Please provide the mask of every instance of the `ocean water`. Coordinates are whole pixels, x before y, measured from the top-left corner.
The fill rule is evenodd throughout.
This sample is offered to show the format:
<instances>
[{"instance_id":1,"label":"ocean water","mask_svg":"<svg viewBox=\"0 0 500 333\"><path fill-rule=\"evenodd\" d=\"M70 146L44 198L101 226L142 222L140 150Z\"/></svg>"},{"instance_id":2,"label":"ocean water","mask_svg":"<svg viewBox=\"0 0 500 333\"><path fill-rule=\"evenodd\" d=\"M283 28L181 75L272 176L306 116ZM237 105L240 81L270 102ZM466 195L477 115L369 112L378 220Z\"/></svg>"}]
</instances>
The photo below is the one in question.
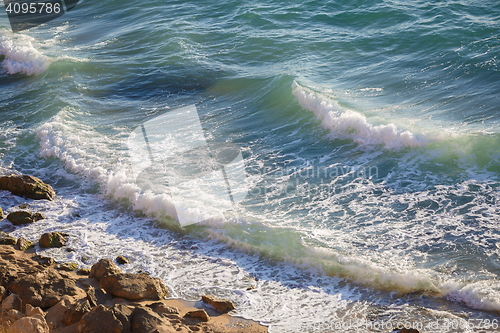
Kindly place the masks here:
<instances>
[{"instance_id":1,"label":"ocean water","mask_svg":"<svg viewBox=\"0 0 500 333\"><path fill-rule=\"evenodd\" d=\"M35 202L1 192L0 204L7 213L25 202L48 218L28 226L12 227L6 219L0 223L0 229L35 240L46 231L61 230L70 234L71 253L64 249L36 250L62 261L73 261L86 268L102 257L130 256L131 263L123 268L129 272L145 271L164 279L173 295L194 301L207 292L235 301L235 314L261 322L272 332L388 332L399 323L424 324L423 332L497 332L500 315L500 4L496 1L289 1L142 1L130 0L101 2L85 0L59 19L20 33L12 33L2 2L0 6L0 174L21 173L34 175L52 184L58 195L54 202ZM195 105L205 141L236 144L241 149L248 195L224 213L180 229L176 216L183 207L166 192L156 192L139 187L132 171L128 138L140 125L183 107ZM207 203L216 210L221 202L215 199ZM202 207L192 214L207 217Z\"/></svg>"}]
</instances>

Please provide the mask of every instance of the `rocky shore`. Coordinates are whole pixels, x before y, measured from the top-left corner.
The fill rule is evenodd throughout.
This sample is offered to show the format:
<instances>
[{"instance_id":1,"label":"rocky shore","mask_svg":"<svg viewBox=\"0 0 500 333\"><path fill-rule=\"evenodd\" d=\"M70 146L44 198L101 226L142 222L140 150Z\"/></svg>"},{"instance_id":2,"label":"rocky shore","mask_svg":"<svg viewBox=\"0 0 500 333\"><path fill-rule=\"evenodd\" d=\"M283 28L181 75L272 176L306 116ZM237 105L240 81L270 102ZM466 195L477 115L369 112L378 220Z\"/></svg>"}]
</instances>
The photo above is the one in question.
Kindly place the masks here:
<instances>
[{"instance_id":1,"label":"rocky shore","mask_svg":"<svg viewBox=\"0 0 500 333\"><path fill-rule=\"evenodd\" d=\"M36 255L34 242L23 238L18 239L0 230L0 333L35 333L55 332L59 333L128 332L134 333L191 332L267 332L267 328L255 322L234 317L226 314L236 308L231 301L218 299L210 295L204 295L199 302L188 302L176 299L167 299L170 292L162 280L145 274L123 273L119 265L128 262L125 257L119 256L114 260L103 258L89 269L78 269L77 265L72 263L56 263L52 258ZM33 199L53 200L55 193L53 189L36 177L12 175L0 178L0 190L7 190L14 194ZM20 211L12 212L5 216L0 206L0 220L7 218L13 225L20 226L29 223L34 223L46 217L36 212ZM38 241L39 248L65 247L69 235L58 232L50 232L42 235Z\"/></svg>"}]
</instances>

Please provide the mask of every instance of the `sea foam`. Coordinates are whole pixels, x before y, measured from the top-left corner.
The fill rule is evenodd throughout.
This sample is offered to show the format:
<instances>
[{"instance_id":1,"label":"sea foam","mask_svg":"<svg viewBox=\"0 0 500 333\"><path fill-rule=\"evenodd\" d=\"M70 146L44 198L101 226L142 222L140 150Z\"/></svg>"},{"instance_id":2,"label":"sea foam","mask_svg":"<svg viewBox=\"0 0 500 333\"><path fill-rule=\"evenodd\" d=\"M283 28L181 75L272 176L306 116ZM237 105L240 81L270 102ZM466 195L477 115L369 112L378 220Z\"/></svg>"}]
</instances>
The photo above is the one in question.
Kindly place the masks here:
<instances>
[{"instance_id":1,"label":"sea foam","mask_svg":"<svg viewBox=\"0 0 500 333\"><path fill-rule=\"evenodd\" d=\"M1 64L3 69L9 74L13 75L14 74L37 75L45 72L48 68L55 60L45 55L39 51L33 46L34 38L21 34L15 35L15 36L4 31L0 37L0 54L5 57Z\"/></svg>"},{"instance_id":2,"label":"sea foam","mask_svg":"<svg viewBox=\"0 0 500 333\"><path fill-rule=\"evenodd\" d=\"M322 126L329 131L333 138L344 139L350 139L360 144L367 145L382 145L386 148L391 149L398 149L408 147L420 147L426 144L427 140L423 137L420 137L409 131L398 129L396 125L391 123L384 125L374 125L368 122L367 118L360 113L340 106L337 101L330 100L311 90L300 85L294 81L292 85L292 92L298 100L299 104L304 108L314 113L317 118L322 122Z\"/></svg>"}]
</instances>

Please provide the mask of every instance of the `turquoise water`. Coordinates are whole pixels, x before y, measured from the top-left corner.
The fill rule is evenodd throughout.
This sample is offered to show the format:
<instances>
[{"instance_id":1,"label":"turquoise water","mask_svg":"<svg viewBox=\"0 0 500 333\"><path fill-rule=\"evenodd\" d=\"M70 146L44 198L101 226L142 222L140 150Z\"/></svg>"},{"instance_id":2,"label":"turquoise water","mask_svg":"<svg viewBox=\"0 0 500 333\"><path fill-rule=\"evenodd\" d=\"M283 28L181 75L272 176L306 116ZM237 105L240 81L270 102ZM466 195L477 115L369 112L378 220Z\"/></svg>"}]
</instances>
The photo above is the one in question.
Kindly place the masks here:
<instances>
[{"instance_id":1,"label":"turquoise water","mask_svg":"<svg viewBox=\"0 0 500 333\"><path fill-rule=\"evenodd\" d=\"M497 319L500 308L500 214L499 35L500 5L494 1L443 1L435 2L363 1L241 2L85 1L60 18L22 33L12 34L5 12L0 12L0 130L0 165L3 174L12 171L33 174L53 184L60 197L53 204L32 203L51 217L43 223L10 231L34 236L49 228L63 229L75 235L73 260L84 266L92 264L82 258L113 257L118 250L136 258L129 269L144 269L164 278L175 295L196 299L202 291L199 286L235 300L242 316L261 321L274 332L294 331L292 323L306 326L323 320L346 321L349 316L431 321L446 318ZM171 198L166 195L155 195L138 188L131 176L126 140L137 126L178 108L195 104L207 141L236 143L242 149L249 195L225 216L179 230ZM0 203L10 211L17 199L6 197ZM54 257L66 260L70 254L49 250ZM246 291L248 282L256 283L256 290ZM441 331L458 331L441 326ZM192 274L201 269L206 275Z\"/></svg>"}]
</instances>

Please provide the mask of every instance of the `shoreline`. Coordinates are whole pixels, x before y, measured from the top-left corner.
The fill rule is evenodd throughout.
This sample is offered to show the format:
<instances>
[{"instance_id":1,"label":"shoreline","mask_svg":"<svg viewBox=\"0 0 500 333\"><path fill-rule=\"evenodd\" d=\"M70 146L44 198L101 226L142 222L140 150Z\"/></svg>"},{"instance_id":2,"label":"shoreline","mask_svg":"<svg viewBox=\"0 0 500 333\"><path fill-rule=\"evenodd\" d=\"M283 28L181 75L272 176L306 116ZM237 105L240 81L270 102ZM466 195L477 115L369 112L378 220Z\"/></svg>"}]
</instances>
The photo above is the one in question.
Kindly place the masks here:
<instances>
[{"instance_id":1,"label":"shoreline","mask_svg":"<svg viewBox=\"0 0 500 333\"><path fill-rule=\"evenodd\" d=\"M18 239L0 230L0 333L31 332L79 333L106 332L162 332L265 333L268 328L256 322L227 314L235 308L231 301L218 299L210 295L203 296L203 300L189 301L178 298L168 298L170 293L163 280L141 273L122 273L120 266L126 258L102 259L92 265L92 269L79 269L75 263L56 263L53 258L41 256L36 253L35 242L22 238ZM44 183L36 177L17 175L0 177L0 190L6 190L15 195L37 200L44 199L51 201L56 194L51 186ZM6 217L0 206L0 221L7 219L15 226L36 222L45 218L42 214L23 210L12 212ZM38 242L39 248L65 248L68 235L58 232L44 233Z\"/></svg>"}]
</instances>

